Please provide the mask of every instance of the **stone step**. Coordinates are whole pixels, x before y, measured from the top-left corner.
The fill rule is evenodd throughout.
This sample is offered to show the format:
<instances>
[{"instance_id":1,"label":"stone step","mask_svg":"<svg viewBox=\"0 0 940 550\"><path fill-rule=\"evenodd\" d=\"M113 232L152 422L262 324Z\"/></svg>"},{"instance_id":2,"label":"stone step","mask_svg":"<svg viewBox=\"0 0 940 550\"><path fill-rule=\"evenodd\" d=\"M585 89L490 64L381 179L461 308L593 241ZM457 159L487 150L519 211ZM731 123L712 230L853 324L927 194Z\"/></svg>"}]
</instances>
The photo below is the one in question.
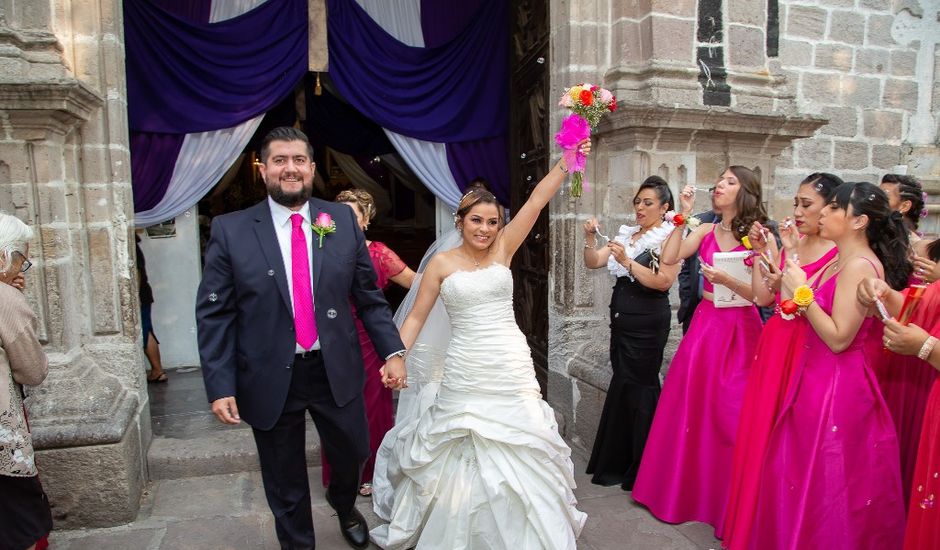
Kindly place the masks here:
<instances>
[{"instance_id":1,"label":"stone step","mask_svg":"<svg viewBox=\"0 0 940 550\"><path fill-rule=\"evenodd\" d=\"M194 366L169 370L167 383L148 385L153 435L147 457L150 480L171 480L216 475L260 471L257 452L251 428L244 422L236 426L224 426L212 415L206 396L201 371ZM306 430L306 451L308 467L320 466L320 448L318 434L312 421L308 415Z\"/></svg>"},{"instance_id":2,"label":"stone step","mask_svg":"<svg viewBox=\"0 0 940 550\"><path fill-rule=\"evenodd\" d=\"M206 433L203 437L182 439L163 436L154 436L147 456L150 480L166 480L245 472L260 471L257 451L251 430L242 427L222 428ZM306 449L307 463L309 467L320 466L320 448L318 434L309 419L306 434Z\"/></svg>"}]
</instances>

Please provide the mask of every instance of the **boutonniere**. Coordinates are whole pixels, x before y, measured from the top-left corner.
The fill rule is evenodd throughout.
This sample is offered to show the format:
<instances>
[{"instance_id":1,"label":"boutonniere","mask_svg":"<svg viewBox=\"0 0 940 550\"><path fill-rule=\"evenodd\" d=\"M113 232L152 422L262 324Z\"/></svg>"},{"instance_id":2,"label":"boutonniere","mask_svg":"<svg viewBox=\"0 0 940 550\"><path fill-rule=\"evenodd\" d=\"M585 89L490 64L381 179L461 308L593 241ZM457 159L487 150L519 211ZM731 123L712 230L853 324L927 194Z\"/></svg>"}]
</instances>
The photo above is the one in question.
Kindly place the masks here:
<instances>
[{"instance_id":1,"label":"boutonniere","mask_svg":"<svg viewBox=\"0 0 940 550\"><path fill-rule=\"evenodd\" d=\"M323 239L325 235L336 232L336 227L335 222L329 214L325 212L320 212L316 219L311 225L312 231L318 235L318 248L322 248L323 244Z\"/></svg>"}]
</instances>

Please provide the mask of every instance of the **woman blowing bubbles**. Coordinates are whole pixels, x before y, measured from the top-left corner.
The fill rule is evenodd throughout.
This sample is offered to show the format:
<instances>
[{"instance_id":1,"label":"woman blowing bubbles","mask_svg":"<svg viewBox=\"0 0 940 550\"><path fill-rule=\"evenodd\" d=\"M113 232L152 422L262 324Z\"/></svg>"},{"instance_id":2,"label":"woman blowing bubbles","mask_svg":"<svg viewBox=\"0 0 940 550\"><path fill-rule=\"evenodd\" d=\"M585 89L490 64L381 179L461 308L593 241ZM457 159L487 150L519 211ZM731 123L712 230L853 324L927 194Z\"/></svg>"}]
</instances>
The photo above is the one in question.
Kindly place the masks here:
<instances>
[{"instance_id":1,"label":"woman blowing bubbles","mask_svg":"<svg viewBox=\"0 0 940 550\"><path fill-rule=\"evenodd\" d=\"M703 299L696 309L688 332L682 341L671 363L634 488L633 499L646 505L655 516L667 522L703 521L719 528L723 517L728 492L734 440L748 371L761 330L761 321L755 306L717 308L714 304L713 284L722 284L749 301L753 299L752 285L732 278L726 273L711 267L715 252L745 250L740 241L754 222L764 222L766 218L761 202L759 181L755 174L745 167L731 166L722 175L715 187L713 204L721 214L721 222L701 225L683 239L683 226L677 227L664 244L661 261L662 265L672 265L697 253L702 258L702 270L705 277ZM688 219L693 204L693 188L686 186L680 198L683 216Z\"/></svg>"},{"instance_id":2,"label":"woman blowing bubbles","mask_svg":"<svg viewBox=\"0 0 940 550\"><path fill-rule=\"evenodd\" d=\"M668 292L678 273L679 264L660 266L658 260L663 242L672 232L673 224L663 220L664 214L674 208L673 197L666 181L657 176L651 176L642 183L633 200L637 225L621 227L618 235L604 247L596 251L598 223L593 219L584 224L585 237L584 264L591 269L606 267L617 278L611 301L611 329L610 358L613 372L587 473L593 474L592 482L601 485L620 485L625 490L632 490L660 393L659 373L670 328L671 316Z\"/></svg>"}]
</instances>

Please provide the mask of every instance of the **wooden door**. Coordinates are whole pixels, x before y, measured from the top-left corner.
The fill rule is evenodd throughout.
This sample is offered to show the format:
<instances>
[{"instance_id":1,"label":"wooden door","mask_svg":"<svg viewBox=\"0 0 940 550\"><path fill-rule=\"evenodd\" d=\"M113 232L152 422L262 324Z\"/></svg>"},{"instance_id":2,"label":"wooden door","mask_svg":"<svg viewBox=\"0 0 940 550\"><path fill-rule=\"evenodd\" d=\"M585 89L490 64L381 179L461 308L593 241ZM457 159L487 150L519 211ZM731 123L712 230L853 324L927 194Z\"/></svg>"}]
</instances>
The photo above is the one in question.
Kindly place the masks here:
<instances>
[{"instance_id":1,"label":"wooden door","mask_svg":"<svg viewBox=\"0 0 940 550\"><path fill-rule=\"evenodd\" d=\"M547 0L510 0L510 31L510 140L511 210L514 214L526 200L534 187L548 170L550 153L548 121L549 67L549 17ZM548 369L548 279L549 259L548 208L542 213L533 229L514 257L512 268L514 279L514 302L517 322L528 340L543 396L546 392Z\"/></svg>"}]
</instances>

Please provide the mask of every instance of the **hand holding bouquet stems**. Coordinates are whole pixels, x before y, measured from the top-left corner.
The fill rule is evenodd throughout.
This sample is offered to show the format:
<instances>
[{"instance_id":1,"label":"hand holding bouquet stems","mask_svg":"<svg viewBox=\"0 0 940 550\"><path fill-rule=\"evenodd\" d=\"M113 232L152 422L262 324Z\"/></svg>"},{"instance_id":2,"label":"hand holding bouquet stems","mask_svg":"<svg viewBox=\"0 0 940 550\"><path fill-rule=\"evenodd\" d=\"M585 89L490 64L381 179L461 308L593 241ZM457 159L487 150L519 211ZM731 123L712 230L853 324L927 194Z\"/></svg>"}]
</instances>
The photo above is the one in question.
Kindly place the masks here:
<instances>
[{"instance_id":1,"label":"hand holding bouquet stems","mask_svg":"<svg viewBox=\"0 0 940 550\"><path fill-rule=\"evenodd\" d=\"M575 197L580 197L587 182L584 177L585 161L586 155L579 150L578 145L589 137L605 113L614 112L617 106L616 99L610 91L588 83L584 83L566 89L558 105L572 110L572 114L565 118L559 131L555 137L556 142L563 150L563 159L568 170L572 173L571 194Z\"/></svg>"}]
</instances>

